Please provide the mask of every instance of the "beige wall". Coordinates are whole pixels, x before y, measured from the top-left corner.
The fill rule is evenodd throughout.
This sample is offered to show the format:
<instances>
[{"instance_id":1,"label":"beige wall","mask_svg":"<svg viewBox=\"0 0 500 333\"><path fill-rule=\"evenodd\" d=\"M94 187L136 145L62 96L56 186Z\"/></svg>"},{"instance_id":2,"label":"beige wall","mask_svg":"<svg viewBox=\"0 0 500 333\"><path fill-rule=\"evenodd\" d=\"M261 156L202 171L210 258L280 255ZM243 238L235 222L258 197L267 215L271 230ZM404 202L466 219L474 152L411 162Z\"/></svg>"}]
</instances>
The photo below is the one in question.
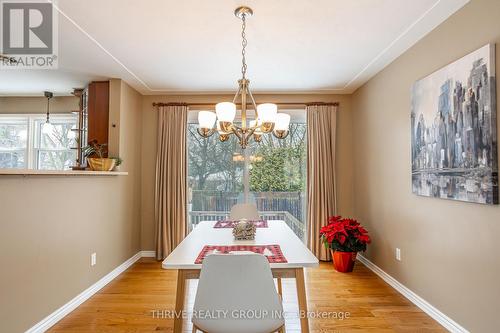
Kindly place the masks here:
<instances>
[{"instance_id":1,"label":"beige wall","mask_svg":"<svg viewBox=\"0 0 500 333\"><path fill-rule=\"evenodd\" d=\"M497 312L500 307L500 264L498 260L500 253L497 239L500 234L500 207L420 197L411 193L410 132L410 88L414 81L421 78L488 43L500 43L500 0L473 0L357 91L353 97L353 110L355 214L368 228L374 240L366 257L447 315L472 332L494 332L500 327L500 317ZM395 261L395 247L402 248L402 262ZM500 64L500 51L497 46L496 64Z\"/></svg>"},{"instance_id":2,"label":"beige wall","mask_svg":"<svg viewBox=\"0 0 500 333\"><path fill-rule=\"evenodd\" d=\"M44 97L4 97L3 95L0 99L0 114L7 114L26 113L31 114L42 113L46 113L47 109L47 99ZM72 96L64 96L60 97L53 97L50 102L50 112L57 113L70 113L71 111L79 109L79 98Z\"/></svg>"},{"instance_id":3,"label":"beige wall","mask_svg":"<svg viewBox=\"0 0 500 333\"><path fill-rule=\"evenodd\" d=\"M310 102L315 101L340 102L337 169L339 214L356 217L368 227L373 239L366 256L388 273L472 332L491 332L500 325L497 310L500 306L500 265L496 259L500 253L495 240L500 231L500 207L442 200L415 196L411 192L410 159L410 87L414 81L488 43L500 43L500 2L496 0L473 0L352 95L259 95L256 100ZM131 173L125 177L0 177L0 258L4 269L0 275L0 321L10 333L23 331L66 302L138 251L154 249L154 183L157 117L151 102L216 102L233 97L216 95L141 96L121 80L110 80L110 150L125 159L122 169ZM35 113L44 100L23 98L16 101L0 98L0 112L8 113L23 112ZM54 110L65 110L74 102L62 101L53 105ZM89 261L91 252L98 252L98 265L90 269ZM394 254L396 246L402 249L402 262L395 261ZM499 65L500 49L496 59Z\"/></svg>"},{"instance_id":4,"label":"beige wall","mask_svg":"<svg viewBox=\"0 0 500 333\"><path fill-rule=\"evenodd\" d=\"M208 102L215 103L226 100L232 100L233 95L185 95L177 96L172 95L168 96L143 96L142 171L142 208L141 212L142 218L142 238L141 242L143 250L154 250L155 246L154 237L154 190L157 118L156 110L152 107L152 102L176 102L203 103ZM287 94L283 95L255 95L256 101L291 102L339 102L340 106L338 126L337 163L337 174L339 193L338 203L339 213L350 217L353 213L352 168L351 97L347 95L317 95L313 94L303 95Z\"/></svg>"},{"instance_id":5,"label":"beige wall","mask_svg":"<svg viewBox=\"0 0 500 333\"><path fill-rule=\"evenodd\" d=\"M119 153L125 160L122 170L130 172L128 176L91 177L31 176L0 176L0 260L2 267L0 278L0 320L2 332L23 332L94 283L140 250L140 182L141 95L120 81L122 104L119 115L121 128ZM90 256L92 252L97 252L97 266L90 267Z\"/></svg>"}]
</instances>

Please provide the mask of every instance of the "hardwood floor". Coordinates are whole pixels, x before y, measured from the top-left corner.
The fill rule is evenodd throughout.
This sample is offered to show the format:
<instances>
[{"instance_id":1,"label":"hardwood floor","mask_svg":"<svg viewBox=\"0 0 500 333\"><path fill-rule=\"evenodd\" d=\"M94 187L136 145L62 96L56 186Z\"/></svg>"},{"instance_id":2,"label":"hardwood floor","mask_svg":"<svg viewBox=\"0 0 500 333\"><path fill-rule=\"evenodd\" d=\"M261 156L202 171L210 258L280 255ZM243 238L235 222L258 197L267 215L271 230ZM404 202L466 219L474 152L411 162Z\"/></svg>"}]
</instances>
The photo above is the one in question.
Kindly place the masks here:
<instances>
[{"instance_id":1,"label":"hardwood floor","mask_svg":"<svg viewBox=\"0 0 500 333\"><path fill-rule=\"evenodd\" d=\"M398 293L358 261L352 274L343 274L335 271L330 263L321 263L319 268L307 269L305 274L309 311L314 313L323 311L329 313L330 318L310 318L310 332L320 333L351 332L447 332L444 328ZM177 272L160 269L162 264L150 258L143 258L53 327L49 332L57 333L68 332L74 333L89 332L173 332L173 318L160 318L174 308ZM294 280L283 279L283 298L286 315L286 333L300 333L300 323L296 315L291 315L297 311L297 300ZM192 308L195 296L197 280L190 280L187 287L186 306ZM191 332L191 324L189 320L185 320L184 332ZM350 317L342 319L334 318L340 314L347 316L347 311Z\"/></svg>"}]
</instances>

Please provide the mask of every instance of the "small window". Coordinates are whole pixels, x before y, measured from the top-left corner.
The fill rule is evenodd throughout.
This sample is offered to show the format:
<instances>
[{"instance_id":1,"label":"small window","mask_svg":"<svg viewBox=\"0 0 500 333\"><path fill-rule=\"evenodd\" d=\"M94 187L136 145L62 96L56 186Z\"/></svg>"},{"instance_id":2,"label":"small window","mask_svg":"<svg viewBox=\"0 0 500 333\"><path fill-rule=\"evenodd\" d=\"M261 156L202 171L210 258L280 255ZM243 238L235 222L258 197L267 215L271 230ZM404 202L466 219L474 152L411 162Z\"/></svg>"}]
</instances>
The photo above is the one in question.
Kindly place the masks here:
<instances>
[{"instance_id":1,"label":"small window","mask_svg":"<svg viewBox=\"0 0 500 333\"><path fill-rule=\"evenodd\" d=\"M77 117L73 115L62 115L54 114L50 116L50 121L53 126L53 133L46 134L42 132L42 127L45 122L45 115L24 115L20 116L4 115L0 115L0 168L34 169L53 170L61 170L68 169L75 163L76 155L76 150L72 148L76 146L74 131L77 124Z\"/></svg>"},{"instance_id":2,"label":"small window","mask_svg":"<svg viewBox=\"0 0 500 333\"><path fill-rule=\"evenodd\" d=\"M28 119L25 117L0 117L0 168L26 168L28 158L27 154L28 130Z\"/></svg>"}]
</instances>

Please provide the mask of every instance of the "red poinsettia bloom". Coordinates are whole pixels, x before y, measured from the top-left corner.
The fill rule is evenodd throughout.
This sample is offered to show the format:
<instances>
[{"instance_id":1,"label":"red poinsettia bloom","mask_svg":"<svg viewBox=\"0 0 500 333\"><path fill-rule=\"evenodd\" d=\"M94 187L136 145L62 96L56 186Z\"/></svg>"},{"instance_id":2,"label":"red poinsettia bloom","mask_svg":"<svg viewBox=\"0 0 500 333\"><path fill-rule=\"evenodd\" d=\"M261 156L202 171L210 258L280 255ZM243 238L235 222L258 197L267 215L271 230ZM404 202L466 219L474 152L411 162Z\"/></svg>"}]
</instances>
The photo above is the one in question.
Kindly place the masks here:
<instances>
[{"instance_id":1,"label":"red poinsettia bloom","mask_svg":"<svg viewBox=\"0 0 500 333\"><path fill-rule=\"evenodd\" d=\"M372 241L371 240L370 237L366 234L362 234L358 236L358 240L363 243L368 244Z\"/></svg>"},{"instance_id":2,"label":"red poinsettia bloom","mask_svg":"<svg viewBox=\"0 0 500 333\"><path fill-rule=\"evenodd\" d=\"M320 230L320 234L325 234L332 231L333 227L333 224L329 224L325 226L323 226Z\"/></svg>"},{"instance_id":3,"label":"red poinsettia bloom","mask_svg":"<svg viewBox=\"0 0 500 333\"><path fill-rule=\"evenodd\" d=\"M335 250L346 252L354 252L366 250L366 244L370 244L371 240L366 229L362 226L355 219L343 218L340 216L333 216L328 219L328 224L320 229L320 233L325 245Z\"/></svg>"},{"instance_id":4,"label":"red poinsettia bloom","mask_svg":"<svg viewBox=\"0 0 500 333\"><path fill-rule=\"evenodd\" d=\"M362 234L366 234L367 232L367 231L364 227L360 226L357 227L359 233L360 232Z\"/></svg>"},{"instance_id":5,"label":"red poinsettia bloom","mask_svg":"<svg viewBox=\"0 0 500 333\"><path fill-rule=\"evenodd\" d=\"M346 236L342 234L339 234L337 237L340 244L344 244L346 240Z\"/></svg>"}]
</instances>

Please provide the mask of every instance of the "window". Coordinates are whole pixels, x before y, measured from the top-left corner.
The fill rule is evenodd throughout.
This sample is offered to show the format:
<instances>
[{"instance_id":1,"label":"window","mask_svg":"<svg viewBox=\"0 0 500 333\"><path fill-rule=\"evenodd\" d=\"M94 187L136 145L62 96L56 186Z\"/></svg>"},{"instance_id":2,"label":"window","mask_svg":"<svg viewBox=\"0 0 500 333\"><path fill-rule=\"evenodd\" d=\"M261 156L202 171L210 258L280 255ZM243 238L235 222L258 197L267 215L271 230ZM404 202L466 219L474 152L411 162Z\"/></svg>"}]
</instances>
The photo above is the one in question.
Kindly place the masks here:
<instances>
[{"instance_id":1,"label":"window","mask_svg":"<svg viewBox=\"0 0 500 333\"><path fill-rule=\"evenodd\" d=\"M237 139L233 134L227 142L220 142L216 134L205 140L197 134L196 112L191 111L190 118L194 120L188 124L188 138L187 142L188 156L188 207L190 228L201 220L217 220L226 218L232 206L236 203L251 202L256 204L261 215L266 219L275 219L284 220L301 239L305 240L306 179L307 129L304 110L286 112L292 115L289 136L282 141L270 135L264 135L261 143L251 142L246 149L241 149Z\"/></svg>"},{"instance_id":2,"label":"window","mask_svg":"<svg viewBox=\"0 0 500 333\"><path fill-rule=\"evenodd\" d=\"M42 127L45 122L45 115L0 115L0 168L38 169L49 170L59 170L68 169L73 165L76 158L76 150L71 148L76 146L75 136L72 130L76 128L77 121L77 117L73 115L64 115L54 114L50 116L50 121L53 126L53 132L45 135L42 131Z\"/></svg>"},{"instance_id":3,"label":"window","mask_svg":"<svg viewBox=\"0 0 500 333\"><path fill-rule=\"evenodd\" d=\"M28 121L24 118L18 118L2 117L0 120L0 168L26 168L27 158L27 153Z\"/></svg>"}]
</instances>

